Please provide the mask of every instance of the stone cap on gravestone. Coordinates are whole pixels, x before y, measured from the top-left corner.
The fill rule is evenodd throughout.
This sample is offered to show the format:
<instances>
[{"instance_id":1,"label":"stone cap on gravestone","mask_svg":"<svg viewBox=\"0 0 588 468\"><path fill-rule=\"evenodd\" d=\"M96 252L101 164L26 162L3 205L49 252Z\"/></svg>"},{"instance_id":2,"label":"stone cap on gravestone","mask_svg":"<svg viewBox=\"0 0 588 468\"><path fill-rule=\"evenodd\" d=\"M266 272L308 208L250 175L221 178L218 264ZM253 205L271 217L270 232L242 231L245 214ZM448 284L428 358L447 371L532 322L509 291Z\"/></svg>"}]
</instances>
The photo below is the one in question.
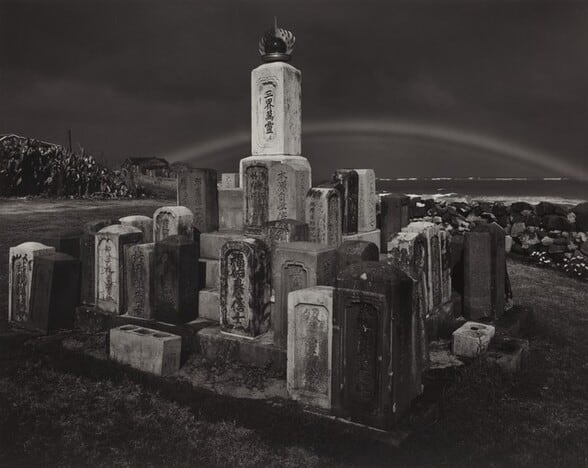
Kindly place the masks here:
<instances>
[{"instance_id":1,"label":"stone cap on gravestone","mask_svg":"<svg viewBox=\"0 0 588 468\"><path fill-rule=\"evenodd\" d=\"M119 222L123 225L126 225L138 228L143 232L144 237L143 241L146 243L149 243L153 241L153 219L150 217L142 215L132 215L119 218Z\"/></svg>"},{"instance_id":2,"label":"stone cap on gravestone","mask_svg":"<svg viewBox=\"0 0 588 468\"><path fill-rule=\"evenodd\" d=\"M85 223L83 229L85 233L90 234L94 234L101 230L104 227L113 225L120 224L120 221L116 219L102 219L98 220L92 221Z\"/></svg>"},{"instance_id":3,"label":"stone cap on gravestone","mask_svg":"<svg viewBox=\"0 0 588 468\"><path fill-rule=\"evenodd\" d=\"M386 262L369 261L352 264L337 274L337 281L338 287L343 288L382 294L390 299L389 294L397 286L405 284L411 288L413 280L398 268Z\"/></svg>"},{"instance_id":4,"label":"stone cap on gravestone","mask_svg":"<svg viewBox=\"0 0 588 468\"><path fill-rule=\"evenodd\" d=\"M135 233L139 233L143 234L141 230L135 227L131 226L127 226L119 224L107 226L98 231L98 234L119 235L130 234Z\"/></svg>"}]
</instances>

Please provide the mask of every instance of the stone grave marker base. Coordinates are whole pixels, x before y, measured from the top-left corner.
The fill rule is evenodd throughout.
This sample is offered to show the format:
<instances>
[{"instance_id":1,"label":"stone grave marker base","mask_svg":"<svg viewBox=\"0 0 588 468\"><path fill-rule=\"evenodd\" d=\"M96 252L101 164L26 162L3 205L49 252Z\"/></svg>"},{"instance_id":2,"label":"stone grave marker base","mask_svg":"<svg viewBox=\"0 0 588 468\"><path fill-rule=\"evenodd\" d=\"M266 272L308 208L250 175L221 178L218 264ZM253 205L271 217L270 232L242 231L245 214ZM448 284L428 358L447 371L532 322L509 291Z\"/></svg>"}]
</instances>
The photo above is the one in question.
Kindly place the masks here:
<instances>
[{"instance_id":1,"label":"stone grave marker base","mask_svg":"<svg viewBox=\"0 0 588 468\"><path fill-rule=\"evenodd\" d=\"M270 368L284 374L286 373L286 351L274 346L272 332L265 333L254 340L238 336L221 333L220 328L215 326L202 329L198 334L198 339L200 347L200 352L208 359L213 361L218 359L238 361L254 367Z\"/></svg>"}]
</instances>

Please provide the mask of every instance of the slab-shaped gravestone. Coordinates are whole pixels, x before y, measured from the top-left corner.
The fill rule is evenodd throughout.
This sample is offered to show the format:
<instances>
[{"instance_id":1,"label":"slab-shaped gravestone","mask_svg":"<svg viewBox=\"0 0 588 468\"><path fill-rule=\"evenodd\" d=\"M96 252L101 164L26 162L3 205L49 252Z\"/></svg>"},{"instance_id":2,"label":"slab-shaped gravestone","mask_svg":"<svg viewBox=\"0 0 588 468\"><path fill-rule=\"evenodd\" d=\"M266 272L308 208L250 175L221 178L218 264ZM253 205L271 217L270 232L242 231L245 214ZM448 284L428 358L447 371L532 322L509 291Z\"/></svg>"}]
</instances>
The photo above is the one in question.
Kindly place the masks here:
<instances>
[{"instance_id":1,"label":"slab-shaped gravestone","mask_svg":"<svg viewBox=\"0 0 588 468\"><path fill-rule=\"evenodd\" d=\"M251 156L240 161L240 167L244 197L243 211L245 228L251 233L260 233L266 221L287 218L305 222L305 196L311 185L311 169L308 160L301 156Z\"/></svg>"},{"instance_id":2,"label":"slab-shaped gravestone","mask_svg":"<svg viewBox=\"0 0 588 468\"><path fill-rule=\"evenodd\" d=\"M153 297L153 282L152 277L154 269L154 243L142 243L144 244L129 245L125 252L126 298L126 313L129 315L147 319L154 319L154 313L152 301Z\"/></svg>"},{"instance_id":3,"label":"slab-shaped gravestone","mask_svg":"<svg viewBox=\"0 0 588 468\"><path fill-rule=\"evenodd\" d=\"M317 285L333 285L336 277L336 251L335 247L322 244L306 242L291 242L277 245L272 257L272 284L275 302L272 306L271 322L274 333L274 345L285 348L288 327L287 322L288 294L293 291Z\"/></svg>"},{"instance_id":4,"label":"slab-shaped gravestone","mask_svg":"<svg viewBox=\"0 0 588 468\"><path fill-rule=\"evenodd\" d=\"M442 228L432 223L423 221L413 222L404 228L404 232L415 232L423 235L426 240L426 257L427 279L427 285L429 312L442 305L444 296L443 291L447 289L442 281L451 281L450 275L442 275L443 267L444 269L441 245L441 232ZM451 290L451 283L447 287Z\"/></svg>"},{"instance_id":5,"label":"slab-shaped gravestone","mask_svg":"<svg viewBox=\"0 0 588 468\"><path fill-rule=\"evenodd\" d=\"M51 255L55 253L55 248L41 244L37 242L26 242L14 247L10 247L9 252L9 321L26 323L30 321L31 307L30 307L32 287L32 281L37 259L43 256Z\"/></svg>"},{"instance_id":6,"label":"slab-shaped gravestone","mask_svg":"<svg viewBox=\"0 0 588 468\"><path fill-rule=\"evenodd\" d=\"M95 304L98 309L115 314L122 314L125 309L124 252L126 246L142 242L143 234L138 228L118 224L102 228L96 235L95 248L95 274L96 284L95 288L96 294Z\"/></svg>"},{"instance_id":7,"label":"slab-shaped gravestone","mask_svg":"<svg viewBox=\"0 0 588 468\"><path fill-rule=\"evenodd\" d=\"M155 244L154 255L153 285L154 297L153 301L156 320L168 323L179 324L188 322L198 317L198 294L200 283L199 276L200 272L199 255L200 248L197 242L183 236L171 236Z\"/></svg>"},{"instance_id":8,"label":"slab-shaped gravestone","mask_svg":"<svg viewBox=\"0 0 588 468\"><path fill-rule=\"evenodd\" d=\"M359 180L358 173L352 169L337 169L333 176L334 181L340 187L342 204L342 234L352 234L358 232L359 188Z\"/></svg>"},{"instance_id":9,"label":"slab-shaped gravestone","mask_svg":"<svg viewBox=\"0 0 588 468\"><path fill-rule=\"evenodd\" d=\"M413 400L421 391L411 377L411 326L413 312L411 302L413 281L406 275L389 264L378 262L362 262L353 264L338 274L335 298L333 333L333 402L335 415L385 430L389 428L405 414Z\"/></svg>"},{"instance_id":10,"label":"slab-shaped gravestone","mask_svg":"<svg viewBox=\"0 0 588 468\"><path fill-rule=\"evenodd\" d=\"M269 249L263 241L252 238L225 242L221 250L220 261L220 323L222 332L249 338L254 338L268 331L270 326L269 289L270 278Z\"/></svg>"},{"instance_id":11,"label":"slab-shaped gravestone","mask_svg":"<svg viewBox=\"0 0 588 468\"><path fill-rule=\"evenodd\" d=\"M154 232L153 236L154 242L159 242L170 236L181 235L193 240L194 236L193 213L187 207L181 206L169 206L163 207L156 210L153 216L153 222Z\"/></svg>"},{"instance_id":12,"label":"slab-shaped gravestone","mask_svg":"<svg viewBox=\"0 0 588 468\"><path fill-rule=\"evenodd\" d=\"M270 247L274 248L279 243L283 243L308 240L308 225L303 222L291 219L283 219L281 220L270 221L264 225L263 234L267 241Z\"/></svg>"},{"instance_id":13,"label":"slab-shaped gravestone","mask_svg":"<svg viewBox=\"0 0 588 468\"><path fill-rule=\"evenodd\" d=\"M218 196L217 173L214 169L191 168L188 170L178 174L177 187L177 199L178 205L187 207L193 213L193 226L197 228L200 232L211 232L217 230L219 226L219 217ZM178 232L179 235L186 235Z\"/></svg>"},{"instance_id":14,"label":"slab-shaped gravestone","mask_svg":"<svg viewBox=\"0 0 588 468\"><path fill-rule=\"evenodd\" d=\"M251 85L252 101L251 114L252 136L251 147L252 155L301 155L301 72L294 67L284 62L278 61L270 63L266 63L252 70L251 77Z\"/></svg>"},{"instance_id":15,"label":"slab-shaped gravestone","mask_svg":"<svg viewBox=\"0 0 588 468\"><path fill-rule=\"evenodd\" d=\"M143 234L143 241L146 243L153 243L153 219L147 216L141 215L132 215L128 216L119 218L119 221L121 225L134 227L139 229Z\"/></svg>"},{"instance_id":16,"label":"slab-shaped gravestone","mask_svg":"<svg viewBox=\"0 0 588 468\"><path fill-rule=\"evenodd\" d=\"M420 379L429 362L429 352L426 320L431 309L428 292L427 243L426 237L417 232L400 232L391 238L388 247L387 261L397 268L401 270L413 280L413 295L412 299L413 317L411 324L412 345L411 356L413 357L412 361L411 375L416 385L420 385Z\"/></svg>"},{"instance_id":17,"label":"slab-shaped gravestone","mask_svg":"<svg viewBox=\"0 0 588 468\"><path fill-rule=\"evenodd\" d=\"M340 245L342 238L341 209L341 194L336 188L322 187L313 187L308 192L306 198L306 219L309 226L309 240L313 242L336 246Z\"/></svg>"},{"instance_id":18,"label":"slab-shaped gravestone","mask_svg":"<svg viewBox=\"0 0 588 468\"><path fill-rule=\"evenodd\" d=\"M221 181L220 188L225 189L230 189L239 188L239 182L240 178L239 173L222 173L221 177Z\"/></svg>"},{"instance_id":19,"label":"slab-shaped gravestone","mask_svg":"<svg viewBox=\"0 0 588 468\"><path fill-rule=\"evenodd\" d=\"M218 190L219 204L219 230L243 230L243 190L239 188L222 188Z\"/></svg>"},{"instance_id":20,"label":"slab-shaped gravestone","mask_svg":"<svg viewBox=\"0 0 588 468\"><path fill-rule=\"evenodd\" d=\"M505 255L505 232L497 223L492 223L478 226L471 232L465 233L464 248L464 295L463 300L464 314L469 318L474 320L486 317L493 318L499 318L504 311L505 303L506 262Z\"/></svg>"},{"instance_id":21,"label":"slab-shaped gravestone","mask_svg":"<svg viewBox=\"0 0 588 468\"><path fill-rule=\"evenodd\" d=\"M106 219L89 222L84 225L84 232L80 240L81 279L80 292L81 303L90 305L95 303L96 294L95 289L96 280L95 275L95 236L98 231L107 226L118 224L119 220L113 220Z\"/></svg>"},{"instance_id":22,"label":"slab-shaped gravestone","mask_svg":"<svg viewBox=\"0 0 588 468\"><path fill-rule=\"evenodd\" d=\"M409 196L398 194L385 194L380 197L380 219L381 241L381 249L385 249L392 236L400 232L402 228L408 225L408 210Z\"/></svg>"},{"instance_id":23,"label":"slab-shaped gravestone","mask_svg":"<svg viewBox=\"0 0 588 468\"><path fill-rule=\"evenodd\" d=\"M253 165L246 168L244 185L245 191L244 197L245 211L245 225L248 230L260 230L265 223L269 220L269 178L267 165Z\"/></svg>"},{"instance_id":24,"label":"slab-shaped gravestone","mask_svg":"<svg viewBox=\"0 0 588 468\"><path fill-rule=\"evenodd\" d=\"M37 241L45 245L54 247L57 252L65 253L75 258L80 258L80 251L81 239L84 231L80 229L73 229L75 230L64 231L52 234L42 235Z\"/></svg>"},{"instance_id":25,"label":"slab-shaped gravestone","mask_svg":"<svg viewBox=\"0 0 588 468\"><path fill-rule=\"evenodd\" d=\"M342 270L351 264L363 261L379 261L379 250L377 245L371 242L361 241L345 241L337 248L337 269Z\"/></svg>"},{"instance_id":26,"label":"slab-shaped gravestone","mask_svg":"<svg viewBox=\"0 0 588 468\"><path fill-rule=\"evenodd\" d=\"M40 256L36 259L32 282L31 303L31 313L26 326L47 333L60 329L73 329L75 308L79 305L80 260L64 253L56 252L45 256Z\"/></svg>"},{"instance_id":27,"label":"slab-shaped gravestone","mask_svg":"<svg viewBox=\"0 0 588 468\"><path fill-rule=\"evenodd\" d=\"M291 292L288 296L287 375L287 386L288 392L293 399L314 407L330 410L332 405L331 401L332 383L331 379L333 346L333 310L334 288L329 286L315 286Z\"/></svg>"},{"instance_id":28,"label":"slab-shaped gravestone","mask_svg":"<svg viewBox=\"0 0 588 468\"><path fill-rule=\"evenodd\" d=\"M355 171L358 175L358 232L367 232L375 230L377 228L376 221L376 207L377 203L376 196L376 179L374 169L355 169Z\"/></svg>"}]
</instances>

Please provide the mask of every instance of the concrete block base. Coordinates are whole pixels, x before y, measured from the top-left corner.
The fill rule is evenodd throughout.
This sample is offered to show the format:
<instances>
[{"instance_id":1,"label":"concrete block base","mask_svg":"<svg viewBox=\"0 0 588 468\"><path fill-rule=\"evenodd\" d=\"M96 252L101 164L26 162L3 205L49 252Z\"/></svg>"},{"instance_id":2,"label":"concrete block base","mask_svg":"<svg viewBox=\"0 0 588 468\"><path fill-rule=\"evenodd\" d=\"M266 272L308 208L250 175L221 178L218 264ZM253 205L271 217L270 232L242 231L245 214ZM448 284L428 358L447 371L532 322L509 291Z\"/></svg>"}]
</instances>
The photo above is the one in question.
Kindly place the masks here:
<instances>
[{"instance_id":1,"label":"concrete block base","mask_svg":"<svg viewBox=\"0 0 588 468\"><path fill-rule=\"evenodd\" d=\"M285 375L286 371L286 351L278 348L273 343L273 334L269 332L253 340L236 336L221 333L219 327L209 327L203 329L198 332L198 337L200 353L210 360L225 360L238 361L251 366L265 368L270 368Z\"/></svg>"},{"instance_id":2,"label":"concrete block base","mask_svg":"<svg viewBox=\"0 0 588 468\"><path fill-rule=\"evenodd\" d=\"M484 353L487 349L495 333L495 329L493 326L470 321L465 323L463 326L453 332L452 337L452 352L458 356L472 358Z\"/></svg>"},{"instance_id":3,"label":"concrete block base","mask_svg":"<svg viewBox=\"0 0 588 468\"><path fill-rule=\"evenodd\" d=\"M180 367L181 337L173 334L134 325L124 325L110 330L110 358L120 363L129 365L135 369L161 376L169 375L177 371Z\"/></svg>"}]
</instances>

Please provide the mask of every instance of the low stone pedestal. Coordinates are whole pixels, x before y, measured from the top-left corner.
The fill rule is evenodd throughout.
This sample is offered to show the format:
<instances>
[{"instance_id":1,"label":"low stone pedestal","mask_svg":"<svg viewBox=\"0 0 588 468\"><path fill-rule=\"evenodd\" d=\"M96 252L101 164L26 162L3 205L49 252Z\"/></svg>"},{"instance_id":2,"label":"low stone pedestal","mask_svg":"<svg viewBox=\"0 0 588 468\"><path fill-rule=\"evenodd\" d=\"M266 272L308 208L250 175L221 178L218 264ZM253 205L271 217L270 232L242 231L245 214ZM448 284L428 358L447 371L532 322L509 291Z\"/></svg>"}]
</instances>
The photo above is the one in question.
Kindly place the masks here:
<instances>
[{"instance_id":1,"label":"low stone pedestal","mask_svg":"<svg viewBox=\"0 0 588 468\"><path fill-rule=\"evenodd\" d=\"M181 337L172 334L133 325L124 325L110 330L110 357L117 362L128 365L139 370L163 376L176 372L180 368Z\"/></svg>"},{"instance_id":2,"label":"low stone pedestal","mask_svg":"<svg viewBox=\"0 0 588 468\"><path fill-rule=\"evenodd\" d=\"M267 368L286 374L286 351L279 348L273 345L273 337L271 331L253 340L232 335L228 335L221 332L219 327L208 327L199 331L197 337L201 354L211 361L218 360L224 361L228 360L241 362L254 367Z\"/></svg>"},{"instance_id":3,"label":"low stone pedestal","mask_svg":"<svg viewBox=\"0 0 588 468\"><path fill-rule=\"evenodd\" d=\"M495 329L493 326L475 322L468 322L452 333L452 352L457 356L473 358L485 352L487 349L495 333Z\"/></svg>"}]
</instances>

